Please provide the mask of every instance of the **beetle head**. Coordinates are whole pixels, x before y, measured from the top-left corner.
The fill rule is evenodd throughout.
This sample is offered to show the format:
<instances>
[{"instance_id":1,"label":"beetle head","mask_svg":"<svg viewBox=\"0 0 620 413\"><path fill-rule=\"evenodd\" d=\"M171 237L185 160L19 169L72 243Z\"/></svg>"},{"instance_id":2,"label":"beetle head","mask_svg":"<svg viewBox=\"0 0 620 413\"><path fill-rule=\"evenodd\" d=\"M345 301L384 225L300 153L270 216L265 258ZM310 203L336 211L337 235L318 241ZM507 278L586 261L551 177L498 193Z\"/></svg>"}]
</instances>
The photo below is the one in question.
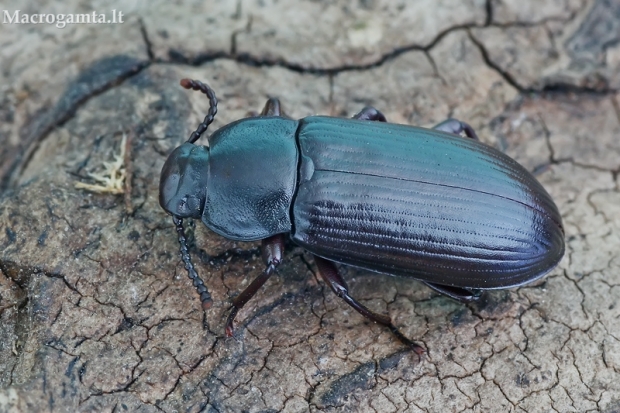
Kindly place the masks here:
<instances>
[{"instance_id":1,"label":"beetle head","mask_svg":"<svg viewBox=\"0 0 620 413\"><path fill-rule=\"evenodd\" d=\"M185 143L173 151L166 161L161 173L159 192L159 202L162 208L174 216L180 218L200 218L204 209L208 179L209 159L208 147L195 145L191 143Z\"/></svg>"}]
</instances>

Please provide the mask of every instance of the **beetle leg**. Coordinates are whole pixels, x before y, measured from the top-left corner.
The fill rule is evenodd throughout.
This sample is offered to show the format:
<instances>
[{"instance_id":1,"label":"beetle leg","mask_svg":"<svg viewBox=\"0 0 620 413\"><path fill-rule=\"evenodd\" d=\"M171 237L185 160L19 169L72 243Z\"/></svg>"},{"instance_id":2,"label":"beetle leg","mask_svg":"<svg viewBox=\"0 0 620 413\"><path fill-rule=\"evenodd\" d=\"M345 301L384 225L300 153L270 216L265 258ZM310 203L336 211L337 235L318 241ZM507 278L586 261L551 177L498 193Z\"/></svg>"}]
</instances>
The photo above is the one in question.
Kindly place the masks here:
<instances>
[{"instance_id":1,"label":"beetle leg","mask_svg":"<svg viewBox=\"0 0 620 413\"><path fill-rule=\"evenodd\" d=\"M375 108L371 106L366 106L357 114L353 116L353 119L364 120L376 121L385 122L387 121L384 115L379 111Z\"/></svg>"},{"instance_id":2,"label":"beetle leg","mask_svg":"<svg viewBox=\"0 0 620 413\"><path fill-rule=\"evenodd\" d=\"M281 106L279 100L275 98L270 98L266 103L263 109L260 113L258 111L252 110L247 112L246 115L247 118L255 117L272 116L282 116Z\"/></svg>"},{"instance_id":3,"label":"beetle leg","mask_svg":"<svg viewBox=\"0 0 620 413\"><path fill-rule=\"evenodd\" d=\"M482 291L478 289L470 289L448 286L426 282L423 283L433 290L441 294L458 301L464 303L475 301L479 299L482 293Z\"/></svg>"},{"instance_id":4,"label":"beetle leg","mask_svg":"<svg viewBox=\"0 0 620 413\"><path fill-rule=\"evenodd\" d=\"M475 140L480 141L475 131L470 125L466 123L453 118L451 118L444 121L433 127L434 129L453 134L459 135L464 131L466 136Z\"/></svg>"},{"instance_id":5,"label":"beetle leg","mask_svg":"<svg viewBox=\"0 0 620 413\"><path fill-rule=\"evenodd\" d=\"M227 319L225 330L227 336L230 337L233 335L233 322L238 311L251 299L270 277L274 273L276 268L280 263L282 259L285 243L283 234L278 234L262 240L262 254L263 260L267 266L263 273L255 279L252 282L245 290L232 300L233 307Z\"/></svg>"},{"instance_id":6,"label":"beetle leg","mask_svg":"<svg viewBox=\"0 0 620 413\"><path fill-rule=\"evenodd\" d=\"M424 353L425 349L407 338L393 325L389 316L379 314L375 313L357 301L349 295L348 287L345 281L339 273L334 263L318 256L314 256L316 264L323 279L330 287L335 294L342 299L362 315L377 323L387 326L397 338L407 345L419 355Z\"/></svg>"},{"instance_id":7,"label":"beetle leg","mask_svg":"<svg viewBox=\"0 0 620 413\"><path fill-rule=\"evenodd\" d=\"M290 118L282 109L279 99L275 98L269 98L260 114L257 116L275 116L279 117Z\"/></svg>"}]
</instances>

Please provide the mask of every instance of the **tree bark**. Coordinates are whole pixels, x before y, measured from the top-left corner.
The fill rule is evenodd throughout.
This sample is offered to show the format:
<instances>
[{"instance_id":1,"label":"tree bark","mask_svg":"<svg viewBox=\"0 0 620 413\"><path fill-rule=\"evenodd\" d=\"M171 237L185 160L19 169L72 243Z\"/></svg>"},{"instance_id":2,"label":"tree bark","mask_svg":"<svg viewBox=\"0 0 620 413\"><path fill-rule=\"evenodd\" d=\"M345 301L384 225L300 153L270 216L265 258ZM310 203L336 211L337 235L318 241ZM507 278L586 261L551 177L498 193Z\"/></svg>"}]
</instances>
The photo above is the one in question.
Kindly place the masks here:
<instances>
[{"instance_id":1,"label":"tree bark","mask_svg":"<svg viewBox=\"0 0 620 413\"><path fill-rule=\"evenodd\" d=\"M214 1L183 5L160 0L125 8L123 2L98 12L124 11L124 24L73 24L61 29L52 24L2 24L0 69L0 333L0 411L331 412L561 412L620 412L620 139L620 1L612 0L575 1L493 0L395 2L388 0L348 1ZM407 350L386 328L370 323L335 296L319 279L313 259L301 249L289 244L276 274L238 314L234 338L223 335L231 299L263 271L259 243L231 242L195 223L191 253L196 269L211 291L215 304L205 312L180 260L174 225L158 204L159 173L168 153L186 139L208 110L207 97L178 87L180 78L204 80L214 88L221 102L211 131L260 109L268 97L280 97L285 113L295 118L316 114L350 117L366 105L376 106L390 122L430 126L452 116L472 124L483 141L509 154L536 175L558 204L566 231L567 252L560 265L541 281L515 289L486 292L480 302L464 305L439 295L417 281L340 267L354 297L377 313L388 314L405 335L428 348L422 358ZM95 193L74 187L77 182L97 184L89 174L100 174L120 153L124 142L125 194ZM33 13L89 13L96 9L96 3L51 0L45 4L20 2L6 10Z\"/></svg>"}]
</instances>

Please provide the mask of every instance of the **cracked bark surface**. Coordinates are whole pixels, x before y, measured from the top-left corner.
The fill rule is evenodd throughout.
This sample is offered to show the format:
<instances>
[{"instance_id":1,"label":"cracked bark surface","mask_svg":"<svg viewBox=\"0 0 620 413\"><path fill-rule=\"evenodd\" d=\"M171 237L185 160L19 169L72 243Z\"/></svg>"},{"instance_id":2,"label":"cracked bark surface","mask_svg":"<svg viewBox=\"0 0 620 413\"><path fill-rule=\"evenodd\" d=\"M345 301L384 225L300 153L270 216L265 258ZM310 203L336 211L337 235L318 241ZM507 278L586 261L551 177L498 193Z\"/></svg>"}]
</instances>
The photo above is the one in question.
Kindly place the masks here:
<instances>
[{"instance_id":1,"label":"cracked bark surface","mask_svg":"<svg viewBox=\"0 0 620 413\"><path fill-rule=\"evenodd\" d=\"M0 411L125 411L453 412L620 411L620 139L619 81L620 77L620 2L610 0L537 2L533 0L409 2L375 1L217 1L180 4L158 1L122 8L128 19L123 25L73 25L61 30L49 25L0 25L0 160ZM278 272L239 314L235 339L222 335L231 299L262 271L259 244L228 242L196 224L192 260L213 294L214 305L205 315L179 258L173 224L157 203L158 175L167 154L185 139L206 113L208 99L177 86L183 76L208 81L221 101L212 130L261 108L268 96L279 96L287 113L296 118L317 113L349 117L368 103L378 107L393 122L430 126L452 115L473 124L483 141L504 151L534 172L553 197L562 213L567 234L567 254L558 268L537 284L511 290L487 292L479 303L463 305L436 294L418 282L342 267L354 297L377 312L387 313L406 336L421 340L429 352L419 360L382 327L367 322L318 281L313 260L302 250L290 245ZM73 187L117 153L123 132L131 136L131 196L91 194ZM80 13L99 9L94 2L14 2L22 12Z\"/></svg>"}]
</instances>

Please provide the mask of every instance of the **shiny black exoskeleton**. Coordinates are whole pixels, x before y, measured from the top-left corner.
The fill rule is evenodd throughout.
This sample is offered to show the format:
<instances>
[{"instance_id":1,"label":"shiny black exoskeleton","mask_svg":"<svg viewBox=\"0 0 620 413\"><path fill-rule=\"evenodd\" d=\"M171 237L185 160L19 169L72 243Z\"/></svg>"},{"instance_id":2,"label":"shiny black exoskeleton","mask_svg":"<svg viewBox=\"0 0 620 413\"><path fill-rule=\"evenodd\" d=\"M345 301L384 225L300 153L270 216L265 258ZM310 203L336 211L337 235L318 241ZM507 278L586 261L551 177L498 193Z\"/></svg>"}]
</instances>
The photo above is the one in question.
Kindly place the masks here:
<instances>
[{"instance_id":1,"label":"shiny black exoskeleton","mask_svg":"<svg viewBox=\"0 0 620 413\"><path fill-rule=\"evenodd\" d=\"M481 290L513 287L538 279L555 267L564 254L564 233L559 212L550 196L532 175L510 157L480 142L472 128L465 123L450 119L430 129L386 123L385 117L373 107L366 107L352 119L314 116L295 121L282 114L278 100L269 100L260 116L236 121L214 132L209 140L209 147L193 145L215 117L217 101L213 91L201 82L184 79L181 86L202 91L210 98L211 107L204 121L188 141L173 151L163 167L160 185L160 205L173 216L179 236L182 258L206 309L212 299L191 263L182 224L182 218L199 218L211 230L229 239L244 241L263 240L263 256L267 269L234 300L226 331L230 336L235 315L266 281L281 261L285 236L314 254L318 270L331 289L363 315L390 328L399 337L421 355L423 348L404 337L386 316L373 313L350 296L345 282L338 273L334 261L374 271L418 279L439 292L461 301L476 300ZM459 136L463 131L469 139Z\"/></svg>"}]
</instances>

